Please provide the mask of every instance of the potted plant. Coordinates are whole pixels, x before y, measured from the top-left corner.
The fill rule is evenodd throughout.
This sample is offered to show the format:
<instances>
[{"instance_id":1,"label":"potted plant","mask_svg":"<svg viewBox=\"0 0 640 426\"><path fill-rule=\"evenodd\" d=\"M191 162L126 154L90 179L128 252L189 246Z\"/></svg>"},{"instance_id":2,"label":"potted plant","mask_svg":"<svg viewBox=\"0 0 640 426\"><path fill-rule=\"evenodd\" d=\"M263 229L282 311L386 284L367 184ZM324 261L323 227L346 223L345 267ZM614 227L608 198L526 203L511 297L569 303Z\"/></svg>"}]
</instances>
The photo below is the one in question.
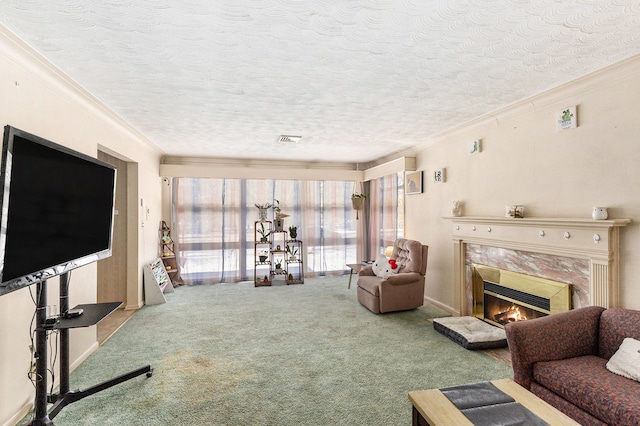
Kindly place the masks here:
<instances>
[{"instance_id":1,"label":"potted plant","mask_svg":"<svg viewBox=\"0 0 640 426\"><path fill-rule=\"evenodd\" d=\"M259 221L263 221L267 220L267 211L268 209L273 207L274 206L270 203L265 203L261 204L254 204L257 209L258 207L259 213Z\"/></svg>"},{"instance_id":2,"label":"potted plant","mask_svg":"<svg viewBox=\"0 0 640 426\"><path fill-rule=\"evenodd\" d=\"M358 211L362 209L364 204L364 200L365 200L367 196L365 194L361 193L352 193L351 198L353 208L356 210L356 219L360 218L359 217Z\"/></svg>"},{"instance_id":3,"label":"potted plant","mask_svg":"<svg viewBox=\"0 0 640 426\"><path fill-rule=\"evenodd\" d=\"M289 229L289 234L291 239L294 240L297 238L297 226L289 226L288 231Z\"/></svg>"},{"instance_id":4,"label":"potted plant","mask_svg":"<svg viewBox=\"0 0 640 426\"><path fill-rule=\"evenodd\" d=\"M274 224L275 230L278 231L283 231L283 220L284 218L289 216L288 214L282 213L279 200L275 199L274 200L276 204L273 205L273 209L275 213Z\"/></svg>"},{"instance_id":5,"label":"potted plant","mask_svg":"<svg viewBox=\"0 0 640 426\"><path fill-rule=\"evenodd\" d=\"M275 272L278 273L282 273L282 260L278 259L275 264Z\"/></svg>"},{"instance_id":6,"label":"potted plant","mask_svg":"<svg viewBox=\"0 0 640 426\"><path fill-rule=\"evenodd\" d=\"M268 255L268 251L266 250L262 250L259 255L259 259L260 263L264 263L267 261Z\"/></svg>"},{"instance_id":7,"label":"potted plant","mask_svg":"<svg viewBox=\"0 0 640 426\"><path fill-rule=\"evenodd\" d=\"M298 248L294 247L290 245L287 245L286 251L289 256L289 260L292 261L296 261L296 256L298 253Z\"/></svg>"},{"instance_id":8,"label":"potted plant","mask_svg":"<svg viewBox=\"0 0 640 426\"><path fill-rule=\"evenodd\" d=\"M358 210L362 209L365 198L366 200L366 195L361 193L352 193L351 197L352 205L354 209Z\"/></svg>"},{"instance_id":9,"label":"potted plant","mask_svg":"<svg viewBox=\"0 0 640 426\"><path fill-rule=\"evenodd\" d=\"M261 221L260 226L257 230L257 231L261 236L260 242L264 243L268 242L268 237L271 233L271 231L265 228L263 221L262 223Z\"/></svg>"}]
</instances>

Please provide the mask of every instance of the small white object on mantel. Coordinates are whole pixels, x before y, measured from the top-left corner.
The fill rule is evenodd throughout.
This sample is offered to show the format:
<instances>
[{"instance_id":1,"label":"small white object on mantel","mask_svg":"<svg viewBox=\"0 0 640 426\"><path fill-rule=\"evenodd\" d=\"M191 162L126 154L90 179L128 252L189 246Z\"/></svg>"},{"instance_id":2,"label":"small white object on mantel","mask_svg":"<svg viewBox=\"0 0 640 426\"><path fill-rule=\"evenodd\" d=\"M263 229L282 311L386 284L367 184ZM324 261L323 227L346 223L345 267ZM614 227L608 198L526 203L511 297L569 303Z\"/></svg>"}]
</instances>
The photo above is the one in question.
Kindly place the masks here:
<instances>
[{"instance_id":1,"label":"small white object on mantel","mask_svg":"<svg viewBox=\"0 0 640 426\"><path fill-rule=\"evenodd\" d=\"M592 218L595 220L606 220L608 217L608 212L606 207L593 207L592 212Z\"/></svg>"},{"instance_id":2,"label":"small white object on mantel","mask_svg":"<svg viewBox=\"0 0 640 426\"><path fill-rule=\"evenodd\" d=\"M462 203L458 200L454 200L453 203L451 212L453 217L460 217L462 214Z\"/></svg>"}]
</instances>

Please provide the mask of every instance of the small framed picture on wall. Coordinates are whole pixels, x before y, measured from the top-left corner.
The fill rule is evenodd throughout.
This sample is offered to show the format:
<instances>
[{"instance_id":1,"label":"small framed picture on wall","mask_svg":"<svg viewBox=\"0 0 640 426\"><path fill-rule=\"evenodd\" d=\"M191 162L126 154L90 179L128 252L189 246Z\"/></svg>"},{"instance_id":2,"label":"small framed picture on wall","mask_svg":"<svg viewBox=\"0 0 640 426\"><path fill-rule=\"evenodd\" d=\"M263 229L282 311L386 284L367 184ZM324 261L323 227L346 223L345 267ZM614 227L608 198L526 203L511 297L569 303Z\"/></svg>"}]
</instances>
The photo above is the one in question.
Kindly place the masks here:
<instances>
[{"instance_id":1,"label":"small framed picture on wall","mask_svg":"<svg viewBox=\"0 0 640 426\"><path fill-rule=\"evenodd\" d=\"M422 171L417 171L415 172L411 172L406 174L405 191L406 194L418 194L422 193L423 173Z\"/></svg>"}]
</instances>

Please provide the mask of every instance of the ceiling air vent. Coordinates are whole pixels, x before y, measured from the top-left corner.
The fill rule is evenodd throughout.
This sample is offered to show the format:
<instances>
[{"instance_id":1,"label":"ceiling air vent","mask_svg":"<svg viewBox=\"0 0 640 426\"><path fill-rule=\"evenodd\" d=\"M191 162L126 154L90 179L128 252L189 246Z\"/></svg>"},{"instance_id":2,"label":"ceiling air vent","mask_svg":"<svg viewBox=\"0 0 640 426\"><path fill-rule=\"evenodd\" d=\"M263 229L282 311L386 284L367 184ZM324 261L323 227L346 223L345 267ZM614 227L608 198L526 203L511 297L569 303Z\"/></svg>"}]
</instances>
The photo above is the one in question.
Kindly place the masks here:
<instances>
[{"instance_id":1,"label":"ceiling air vent","mask_svg":"<svg viewBox=\"0 0 640 426\"><path fill-rule=\"evenodd\" d=\"M295 143L299 142L302 137L303 136L301 136L281 135L278 141L282 143Z\"/></svg>"}]
</instances>

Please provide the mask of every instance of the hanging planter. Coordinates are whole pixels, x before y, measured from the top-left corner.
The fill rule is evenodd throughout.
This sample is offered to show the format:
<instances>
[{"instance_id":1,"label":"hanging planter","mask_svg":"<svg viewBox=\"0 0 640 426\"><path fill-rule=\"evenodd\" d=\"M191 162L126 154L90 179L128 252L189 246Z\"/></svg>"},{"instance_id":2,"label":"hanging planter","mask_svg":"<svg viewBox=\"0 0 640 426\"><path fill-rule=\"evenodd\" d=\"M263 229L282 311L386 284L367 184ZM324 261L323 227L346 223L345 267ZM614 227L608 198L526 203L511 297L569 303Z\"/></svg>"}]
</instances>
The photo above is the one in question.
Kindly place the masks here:
<instances>
[{"instance_id":1,"label":"hanging planter","mask_svg":"<svg viewBox=\"0 0 640 426\"><path fill-rule=\"evenodd\" d=\"M362 210L364 205L364 200L366 199L366 195L365 194L357 193L353 193L351 197L352 205L353 207L356 211L356 219L359 219L359 210Z\"/></svg>"},{"instance_id":2,"label":"hanging planter","mask_svg":"<svg viewBox=\"0 0 640 426\"><path fill-rule=\"evenodd\" d=\"M364 202L364 198L352 198L351 201L352 201L352 205L355 210L360 210L363 208Z\"/></svg>"}]
</instances>

